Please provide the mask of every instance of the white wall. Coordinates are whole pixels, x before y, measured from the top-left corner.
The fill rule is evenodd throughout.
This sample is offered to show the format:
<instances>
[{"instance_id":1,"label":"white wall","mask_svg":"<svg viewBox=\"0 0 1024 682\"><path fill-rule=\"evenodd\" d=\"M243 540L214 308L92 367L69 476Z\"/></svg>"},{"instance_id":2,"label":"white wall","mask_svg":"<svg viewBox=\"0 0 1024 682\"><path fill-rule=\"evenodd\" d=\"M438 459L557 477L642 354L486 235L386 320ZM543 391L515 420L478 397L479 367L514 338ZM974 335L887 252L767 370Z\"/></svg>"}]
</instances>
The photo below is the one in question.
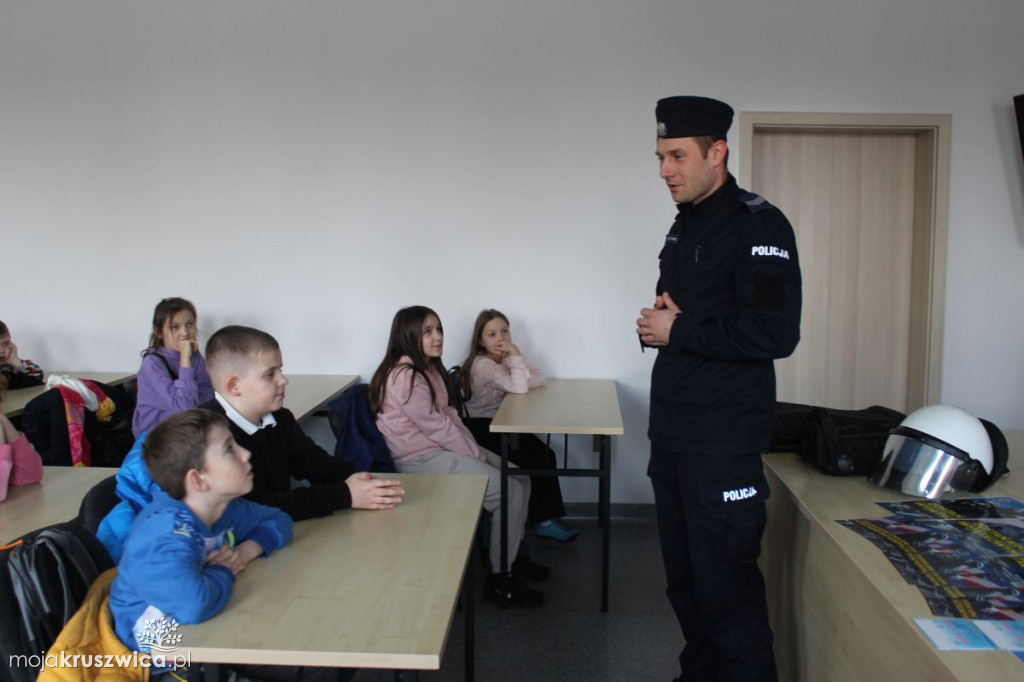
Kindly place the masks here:
<instances>
[{"instance_id":1,"label":"white wall","mask_svg":"<svg viewBox=\"0 0 1024 682\"><path fill-rule=\"evenodd\" d=\"M615 444L614 501L648 502L646 415L651 352L641 356L633 329L638 309L652 300L657 253L675 211L654 163L654 102L666 94L701 93L727 100L738 110L953 113L953 141L943 398L1008 428L1024 428L1024 175L1010 97L1024 91L1024 4L1017 0L892 0L852 3L837 0L693 3L647 0L392 1L254 0L100 1L0 0L0 246L4 271L0 311L25 355L53 368L113 369L135 367L155 301L170 294L193 298L207 333L228 321L258 325L280 338L290 372L372 372L382 355L391 317L398 307L419 302L437 308L448 331L447 364L460 361L476 311L494 305L510 315L518 342L551 376L616 378L628 433ZM562 480L569 500L597 499L593 482Z\"/></svg>"}]
</instances>

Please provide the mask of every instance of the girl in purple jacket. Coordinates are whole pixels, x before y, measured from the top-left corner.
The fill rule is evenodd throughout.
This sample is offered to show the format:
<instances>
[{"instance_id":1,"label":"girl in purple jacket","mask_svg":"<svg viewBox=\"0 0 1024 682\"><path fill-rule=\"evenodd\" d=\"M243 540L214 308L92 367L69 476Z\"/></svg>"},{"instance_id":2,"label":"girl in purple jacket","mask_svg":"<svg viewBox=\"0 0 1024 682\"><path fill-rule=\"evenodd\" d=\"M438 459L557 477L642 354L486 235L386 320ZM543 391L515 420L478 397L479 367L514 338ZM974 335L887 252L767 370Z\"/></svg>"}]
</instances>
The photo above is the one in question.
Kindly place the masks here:
<instances>
[{"instance_id":1,"label":"girl in purple jacket","mask_svg":"<svg viewBox=\"0 0 1024 682\"><path fill-rule=\"evenodd\" d=\"M137 377L138 392L132 427L133 434L137 437L167 417L178 412L195 408L214 398L214 391L204 360L199 351L196 308L191 301L174 297L161 300L154 310L149 346L142 353L142 362Z\"/></svg>"}]
</instances>

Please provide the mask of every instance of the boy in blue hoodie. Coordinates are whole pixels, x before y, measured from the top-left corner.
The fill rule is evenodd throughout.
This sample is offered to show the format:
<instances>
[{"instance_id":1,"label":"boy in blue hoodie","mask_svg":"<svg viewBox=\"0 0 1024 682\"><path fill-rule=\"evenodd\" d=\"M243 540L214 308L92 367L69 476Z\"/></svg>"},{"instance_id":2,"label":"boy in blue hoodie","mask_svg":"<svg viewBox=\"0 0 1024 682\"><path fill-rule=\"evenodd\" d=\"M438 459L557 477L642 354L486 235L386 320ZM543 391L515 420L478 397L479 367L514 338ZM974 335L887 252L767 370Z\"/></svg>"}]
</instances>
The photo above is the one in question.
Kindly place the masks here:
<instances>
[{"instance_id":1,"label":"boy in blue hoodie","mask_svg":"<svg viewBox=\"0 0 1024 682\"><path fill-rule=\"evenodd\" d=\"M290 542L293 527L289 516L277 510L239 499L253 486L249 452L235 443L224 418L205 410L190 410L173 416L153 430L145 444L144 457L150 476L163 488L154 492L153 500L137 517L127 541L118 574L111 587L110 603L117 635L129 648L145 651L144 622L165 618L185 624L202 622L218 613L229 600L236 575L253 559L268 554Z\"/></svg>"},{"instance_id":2,"label":"boy in blue hoodie","mask_svg":"<svg viewBox=\"0 0 1024 682\"><path fill-rule=\"evenodd\" d=\"M268 555L292 539L292 519L280 510L240 499L251 491L254 483L249 451L236 444L225 417L201 408L174 414L151 430L142 449L147 472L160 489L153 489L153 501L140 512L129 534L110 594L110 606L117 635L131 650L150 651L154 624L193 624L212 618L228 603L236 577L253 559ZM280 666L231 666L249 678L275 680L349 680L354 671Z\"/></svg>"}]
</instances>

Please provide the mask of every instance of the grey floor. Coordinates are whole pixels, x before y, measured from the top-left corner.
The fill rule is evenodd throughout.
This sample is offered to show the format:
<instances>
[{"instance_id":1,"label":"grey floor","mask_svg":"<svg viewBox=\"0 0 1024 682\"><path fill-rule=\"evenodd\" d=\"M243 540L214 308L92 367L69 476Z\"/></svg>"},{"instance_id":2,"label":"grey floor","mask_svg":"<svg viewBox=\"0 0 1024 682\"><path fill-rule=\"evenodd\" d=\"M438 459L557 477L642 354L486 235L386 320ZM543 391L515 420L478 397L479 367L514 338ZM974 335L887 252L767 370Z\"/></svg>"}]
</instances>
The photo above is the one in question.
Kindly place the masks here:
<instances>
[{"instance_id":1,"label":"grey floor","mask_svg":"<svg viewBox=\"0 0 1024 682\"><path fill-rule=\"evenodd\" d=\"M601 534L594 519L570 519L568 523L582 530L576 541L566 545L531 539L529 550L535 560L551 567L554 575L546 582L535 585L547 595L542 608L502 610L491 601L476 600L476 679L481 682L534 681L638 682L647 680L668 682L678 675L677 657L683 643L679 626L664 595L665 582L654 519L612 519L609 613L600 613L600 566ZM440 671L419 673L419 679L425 682L463 681L464 677L464 623L461 611L455 617ZM392 676L364 669L355 677L356 682L376 682ZM473 562L478 588L485 577L478 561Z\"/></svg>"}]
</instances>

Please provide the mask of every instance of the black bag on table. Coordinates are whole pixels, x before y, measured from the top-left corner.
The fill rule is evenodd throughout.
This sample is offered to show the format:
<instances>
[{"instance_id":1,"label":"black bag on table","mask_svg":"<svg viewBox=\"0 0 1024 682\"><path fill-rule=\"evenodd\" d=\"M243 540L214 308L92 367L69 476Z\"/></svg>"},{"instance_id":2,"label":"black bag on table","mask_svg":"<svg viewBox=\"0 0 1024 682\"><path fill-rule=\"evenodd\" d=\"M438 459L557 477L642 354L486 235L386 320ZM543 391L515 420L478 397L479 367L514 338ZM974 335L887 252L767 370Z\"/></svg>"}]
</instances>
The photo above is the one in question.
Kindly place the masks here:
<instances>
[{"instance_id":1,"label":"black bag on table","mask_svg":"<svg viewBox=\"0 0 1024 682\"><path fill-rule=\"evenodd\" d=\"M870 475L881 460L890 430L900 424L906 415L895 410L878 405L859 410L842 410L824 407L777 402L772 439L772 451L794 452L821 472L832 476Z\"/></svg>"}]
</instances>

